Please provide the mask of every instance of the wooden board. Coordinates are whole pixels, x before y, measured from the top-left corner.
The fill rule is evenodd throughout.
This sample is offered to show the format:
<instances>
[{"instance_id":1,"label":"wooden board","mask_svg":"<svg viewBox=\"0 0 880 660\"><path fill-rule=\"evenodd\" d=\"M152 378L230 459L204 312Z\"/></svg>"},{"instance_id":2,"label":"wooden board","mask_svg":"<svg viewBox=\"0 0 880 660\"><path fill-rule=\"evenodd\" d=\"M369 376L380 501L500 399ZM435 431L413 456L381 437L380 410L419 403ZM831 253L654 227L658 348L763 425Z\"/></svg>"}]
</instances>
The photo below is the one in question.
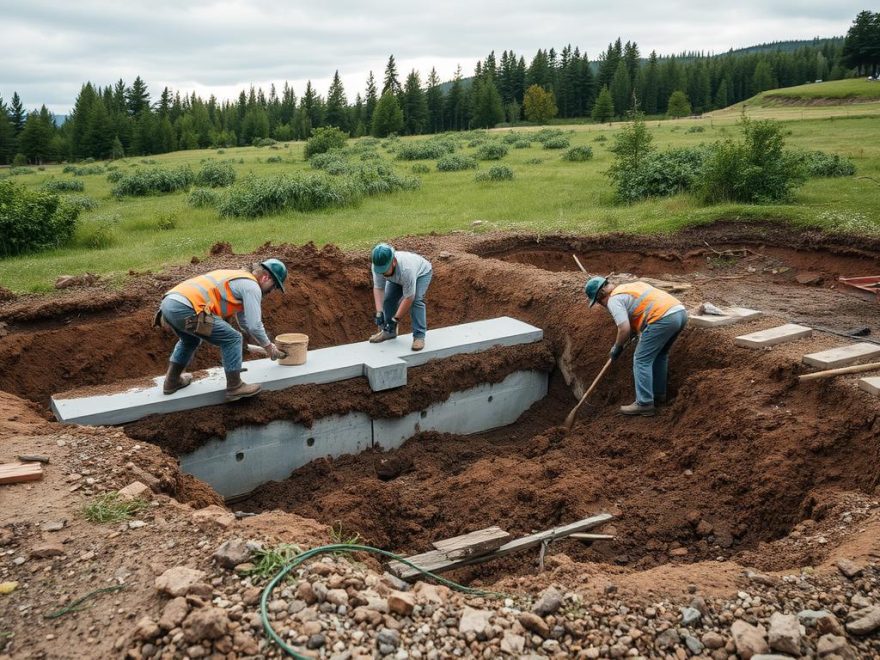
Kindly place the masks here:
<instances>
[{"instance_id":1,"label":"wooden board","mask_svg":"<svg viewBox=\"0 0 880 660\"><path fill-rule=\"evenodd\" d=\"M432 543L435 549L446 554L448 558L454 559L485 554L499 548L511 539L511 535L497 526L494 526L463 535Z\"/></svg>"},{"instance_id":2,"label":"wooden board","mask_svg":"<svg viewBox=\"0 0 880 660\"><path fill-rule=\"evenodd\" d=\"M540 545L543 542L562 538L597 527L609 521L614 517L610 514L603 513L570 524L520 538L503 545L496 550L486 554L458 559L451 559L444 553L437 550L405 558L421 568L434 573L452 570L459 567L491 560ZM420 576L419 571L407 565L397 561L388 562L387 568L389 572L403 579L409 579Z\"/></svg>"},{"instance_id":3,"label":"wooden board","mask_svg":"<svg viewBox=\"0 0 880 660\"><path fill-rule=\"evenodd\" d=\"M42 466L38 463L10 463L8 464L0 464L0 484L9 484L30 481L40 480L43 476Z\"/></svg>"},{"instance_id":4,"label":"wooden board","mask_svg":"<svg viewBox=\"0 0 880 660\"><path fill-rule=\"evenodd\" d=\"M865 342L861 342L806 355L803 358L803 362L808 365L824 369L831 369L849 366L863 359L880 357L880 345Z\"/></svg>"}]
</instances>

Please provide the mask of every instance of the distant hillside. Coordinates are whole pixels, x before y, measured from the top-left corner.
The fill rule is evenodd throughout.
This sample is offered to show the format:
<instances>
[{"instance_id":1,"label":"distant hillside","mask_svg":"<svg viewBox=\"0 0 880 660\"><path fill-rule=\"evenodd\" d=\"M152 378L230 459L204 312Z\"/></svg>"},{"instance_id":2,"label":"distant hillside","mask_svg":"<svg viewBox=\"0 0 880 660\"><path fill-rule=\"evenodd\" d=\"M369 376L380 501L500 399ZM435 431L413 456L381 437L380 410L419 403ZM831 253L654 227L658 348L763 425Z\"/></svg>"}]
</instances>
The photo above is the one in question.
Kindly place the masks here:
<instances>
[{"instance_id":1,"label":"distant hillside","mask_svg":"<svg viewBox=\"0 0 880 660\"><path fill-rule=\"evenodd\" d=\"M792 40L766 43L739 49L727 51L724 55L752 54L766 52L792 52L804 47L815 47L820 48L830 44L834 46L842 45L845 37L841 37L821 38L817 37L810 40Z\"/></svg>"}]
</instances>

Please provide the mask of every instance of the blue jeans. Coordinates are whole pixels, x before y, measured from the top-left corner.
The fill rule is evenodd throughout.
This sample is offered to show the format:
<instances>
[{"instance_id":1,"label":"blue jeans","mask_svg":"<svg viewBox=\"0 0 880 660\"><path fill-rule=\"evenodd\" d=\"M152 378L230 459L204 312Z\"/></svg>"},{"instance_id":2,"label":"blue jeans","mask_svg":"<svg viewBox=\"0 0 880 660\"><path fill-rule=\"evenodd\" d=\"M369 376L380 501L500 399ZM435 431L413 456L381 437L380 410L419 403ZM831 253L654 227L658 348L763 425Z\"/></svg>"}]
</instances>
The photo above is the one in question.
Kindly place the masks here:
<instances>
[{"instance_id":1,"label":"blue jeans","mask_svg":"<svg viewBox=\"0 0 880 660\"><path fill-rule=\"evenodd\" d=\"M672 345L686 325L688 318L687 312L682 310L664 317L648 325L640 336L633 360L633 369L636 391L636 399L639 404L651 405L655 399L666 395L668 367L668 354Z\"/></svg>"},{"instance_id":2,"label":"blue jeans","mask_svg":"<svg viewBox=\"0 0 880 660\"><path fill-rule=\"evenodd\" d=\"M178 341L170 357L170 362L186 367L190 362L195 352L202 342L203 338L184 330L184 322L195 314L192 308L175 299L166 297L162 302L160 307L162 314L166 321L172 328L178 337ZM219 317L215 317L211 336L203 339L220 348L224 370L228 372L237 372L241 370L242 362L242 335L228 323Z\"/></svg>"},{"instance_id":3,"label":"blue jeans","mask_svg":"<svg viewBox=\"0 0 880 660\"><path fill-rule=\"evenodd\" d=\"M410 310L413 338L424 338L427 330L425 295L432 278L432 271L417 278L414 298ZM403 293L402 286L386 280L384 295L383 311L386 319L391 320L397 312Z\"/></svg>"}]
</instances>

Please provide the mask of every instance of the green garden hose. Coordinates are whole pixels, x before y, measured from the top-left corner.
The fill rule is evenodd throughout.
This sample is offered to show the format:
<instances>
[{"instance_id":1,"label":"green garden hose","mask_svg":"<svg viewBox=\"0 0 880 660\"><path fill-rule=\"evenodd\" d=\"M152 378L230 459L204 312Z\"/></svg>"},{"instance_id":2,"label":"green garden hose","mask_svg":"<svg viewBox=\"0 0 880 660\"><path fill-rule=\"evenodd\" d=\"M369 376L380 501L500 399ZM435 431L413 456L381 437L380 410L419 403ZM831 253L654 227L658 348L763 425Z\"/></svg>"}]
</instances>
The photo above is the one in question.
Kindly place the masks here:
<instances>
[{"instance_id":1,"label":"green garden hose","mask_svg":"<svg viewBox=\"0 0 880 660\"><path fill-rule=\"evenodd\" d=\"M470 595L495 598L504 596L504 594L467 587L420 568L406 559L390 552L369 546L349 544L332 544L314 548L299 555L276 575L272 579L262 591L260 603L260 614L263 627L268 637L286 653L297 660L310 660L307 656L300 655L282 639L272 627L269 620L267 606L270 595L274 589L287 575L290 571L309 559L318 555L326 553L346 553L365 552L375 554L398 561L411 568L445 586Z\"/></svg>"}]
</instances>

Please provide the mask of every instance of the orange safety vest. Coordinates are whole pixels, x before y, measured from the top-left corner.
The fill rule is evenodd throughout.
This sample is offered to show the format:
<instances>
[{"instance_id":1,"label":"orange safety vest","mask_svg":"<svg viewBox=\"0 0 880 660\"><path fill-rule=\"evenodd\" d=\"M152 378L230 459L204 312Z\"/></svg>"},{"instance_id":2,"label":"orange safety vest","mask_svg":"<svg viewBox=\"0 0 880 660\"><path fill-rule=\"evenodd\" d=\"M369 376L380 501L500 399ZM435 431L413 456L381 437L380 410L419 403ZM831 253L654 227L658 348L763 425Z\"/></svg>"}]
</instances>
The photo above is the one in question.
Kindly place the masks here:
<instances>
[{"instance_id":1,"label":"orange safety vest","mask_svg":"<svg viewBox=\"0 0 880 660\"><path fill-rule=\"evenodd\" d=\"M174 293L184 296L192 305L197 314L204 310L213 315L226 319L243 311L243 303L235 297L230 288L230 282L235 279L249 279L257 282L256 277L249 272L242 270L230 270L216 270L184 281L166 293Z\"/></svg>"},{"instance_id":2,"label":"orange safety vest","mask_svg":"<svg viewBox=\"0 0 880 660\"><path fill-rule=\"evenodd\" d=\"M639 333L649 324L658 320L673 307L682 304L676 298L662 290L651 286L644 282L637 281L615 287L611 292L611 296L623 294L631 295L636 299L635 308L630 314L630 323Z\"/></svg>"}]
</instances>

